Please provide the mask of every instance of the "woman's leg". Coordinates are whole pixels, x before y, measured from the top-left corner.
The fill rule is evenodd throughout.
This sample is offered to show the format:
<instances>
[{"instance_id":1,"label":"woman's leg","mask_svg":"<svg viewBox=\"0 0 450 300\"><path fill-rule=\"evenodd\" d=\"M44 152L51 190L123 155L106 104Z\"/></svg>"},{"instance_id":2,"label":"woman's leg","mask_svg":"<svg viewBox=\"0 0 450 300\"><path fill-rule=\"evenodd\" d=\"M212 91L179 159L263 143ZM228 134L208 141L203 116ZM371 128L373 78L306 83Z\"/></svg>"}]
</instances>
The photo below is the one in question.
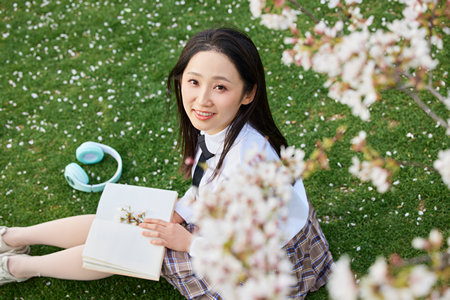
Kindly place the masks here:
<instances>
[{"instance_id":1,"label":"woman's leg","mask_svg":"<svg viewBox=\"0 0 450 300\"><path fill-rule=\"evenodd\" d=\"M47 222L27 227L16 227L8 228L2 238L5 243L10 246L19 246L34 245L38 244L54 246L64 248L70 248L75 246L84 245L90 228L95 215L80 215L78 216L70 217Z\"/></svg>"},{"instance_id":2,"label":"woman's leg","mask_svg":"<svg viewBox=\"0 0 450 300\"><path fill-rule=\"evenodd\" d=\"M16 227L8 228L2 238L5 243L11 246L19 246L40 244L66 248L65 250L60 251L46 255L38 256L13 255L8 258L8 269L11 274L18 278L27 278L39 276L76 280L92 280L99 279L111 276L111 274L92 271L82 268L82 253L88 233L95 215L80 215L56 220L27 227Z\"/></svg>"},{"instance_id":3,"label":"woman's leg","mask_svg":"<svg viewBox=\"0 0 450 300\"><path fill-rule=\"evenodd\" d=\"M82 252L85 245L81 245L74 247L46 255L40 256L32 256L20 255L10 256L8 260L8 268L10 273L17 278L29 278L38 276L74 280L93 280L105 278L111 276L112 274L93 271L82 268Z\"/></svg>"}]
</instances>

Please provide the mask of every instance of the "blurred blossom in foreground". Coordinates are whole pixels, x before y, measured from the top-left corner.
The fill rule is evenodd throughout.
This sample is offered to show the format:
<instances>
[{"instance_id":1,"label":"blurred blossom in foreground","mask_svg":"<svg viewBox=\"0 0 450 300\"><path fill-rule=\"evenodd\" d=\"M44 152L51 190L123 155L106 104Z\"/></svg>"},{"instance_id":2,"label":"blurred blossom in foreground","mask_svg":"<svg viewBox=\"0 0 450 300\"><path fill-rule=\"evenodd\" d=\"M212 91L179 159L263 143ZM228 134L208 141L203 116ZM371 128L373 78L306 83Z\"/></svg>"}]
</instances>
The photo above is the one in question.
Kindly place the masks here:
<instances>
[{"instance_id":1,"label":"blurred blossom in foreground","mask_svg":"<svg viewBox=\"0 0 450 300\"><path fill-rule=\"evenodd\" d=\"M439 159L434 162L434 168L438 170L438 171L441 175L443 180L450 189L450 149L448 149L444 151L439 151L438 158Z\"/></svg>"},{"instance_id":2,"label":"blurred blossom in foreground","mask_svg":"<svg viewBox=\"0 0 450 300\"><path fill-rule=\"evenodd\" d=\"M350 258L347 256L343 256L336 262L333 270L331 275L329 283L327 284L327 288L333 295L334 300L357 300L357 287L354 280L353 275L350 268Z\"/></svg>"},{"instance_id":3,"label":"blurred blossom in foreground","mask_svg":"<svg viewBox=\"0 0 450 300\"><path fill-rule=\"evenodd\" d=\"M292 274L292 266L281 246L284 239L280 227L287 218L287 209L291 194L291 184L301 176L304 166L304 152L290 147L281 150L281 161L267 161L266 156L255 151L246 155L246 163L238 168L232 178L227 178L217 189L214 193L203 193L200 189L200 195L194 205L196 223L199 228L198 234L203 241L197 244L198 255L193 258L194 271L201 276L206 276L217 291L226 299L283 299L287 297L290 285L294 284L295 280Z\"/></svg>"},{"instance_id":4,"label":"blurred blossom in foreground","mask_svg":"<svg viewBox=\"0 0 450 300\"><path fill-rule=\"evenodd\" d=\"M427 239L423 238L415 238L412 243L413 247L417 249L422 249L427 251L427 255L411 259L410 263L399 258L395 259L396 263L388 264L384 258L379 257L369 269L369 273L361 278L360 282L357 286L350 268L350 261L348 257L344 255L337 261L329 282L327 286L330 296L332 300L355 300L360 299L369 300L373 299L382 300L394 300L403 299L408 300L423 299L448 300L450 296L449 282L450 278L450 250L447 243L447 249L442 249L444 239L441 232L434 228ZM419 262L429 262L429 264L420 264Z\"/></svg>"}]
</instances>

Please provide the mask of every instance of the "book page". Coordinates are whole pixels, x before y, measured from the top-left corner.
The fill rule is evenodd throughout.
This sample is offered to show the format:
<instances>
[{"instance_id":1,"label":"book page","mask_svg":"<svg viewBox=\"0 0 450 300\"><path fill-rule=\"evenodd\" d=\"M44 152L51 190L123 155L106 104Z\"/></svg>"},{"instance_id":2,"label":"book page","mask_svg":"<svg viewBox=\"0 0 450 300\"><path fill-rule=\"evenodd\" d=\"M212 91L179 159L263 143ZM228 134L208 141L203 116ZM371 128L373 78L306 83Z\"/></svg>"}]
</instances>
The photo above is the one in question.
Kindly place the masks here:
<instances>
[{"instance_id":1,"label":"book page","mask_svg":"<svg viewBox=\"0 0 450 300\"><path fill-rule=\"evenodd\" d=\"M120 212L120 209L129 206L136 211L146 210L146 217L162 219L166 221L170 221L173 209L171 210L167 208L172 204L171 202L171 198L177 198L177 193L173 191L137 186L108 183L105 188L101 196L97 210L96 218L113 221L116 221L117 217Z\"/></svg>"},{"instance_id":2,"label":"book page","mask_svg":"<svg viewBox=\"0 0 450 300\"><path fill-rule=\"evenodd\" d=\"M95 229L90 234L89 239L93 242L85 246L84 255L88 260L96 263L111 265L111 267L120 268L132 273L146 273L152 276L159 276L161 266L159 262L164 252L164 247L150 244L150 239L141 235L142 229L136 226L107 221L100 219L95 219L93 225Z\"/></svg>"},{"instance_id":3,"label":"book page","mask_svg":"<svg viewBox=\"0 0 450 300\"><path fill-rule=\"evenodd\" d=\"M163 256L165 251L165 247L150 244L151 238L142 236L142 229L134 224L121 223L119 217L120 211L124 206L133 211L145 212L145 217L156 218L170 221L177 196L177 192L136 186L116 184L107 184L100 199L96 216L91 227L83 252L84 267L91 269L120 274L158 280L160 274Z\"/></svg>"}]
</instances>

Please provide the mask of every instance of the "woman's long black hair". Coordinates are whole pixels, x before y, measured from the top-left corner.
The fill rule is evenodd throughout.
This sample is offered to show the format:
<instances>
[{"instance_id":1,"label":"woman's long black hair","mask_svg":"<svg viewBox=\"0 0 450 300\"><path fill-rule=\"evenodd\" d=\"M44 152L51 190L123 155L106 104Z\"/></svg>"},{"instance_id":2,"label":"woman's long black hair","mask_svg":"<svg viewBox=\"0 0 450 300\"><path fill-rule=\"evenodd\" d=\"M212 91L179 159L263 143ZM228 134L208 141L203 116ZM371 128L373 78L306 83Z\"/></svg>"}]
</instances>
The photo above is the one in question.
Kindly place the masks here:
<instances>
[{"instance_id":1,"label":"woman's long black hair","mask_svg":"<svg viewBox=\"0 0 450 300\"><path fill-rule=\"evenodd\" d=\"M169 91L173 91L176 97L181 131L179 137L183 158L181 170L186 177L190 177L192 165L186 164L187 159L195 156L199 131L193 126L184 110L181 91L181 82L183 73L191 58L200 51L214 51L226 55L234 64L244 83L243 95L251 93L256 84L256 92L253 101L247 105L242 105L227 130L223 150L215 171L214 176L220 171L225 157L243 127L247 122L266 138L274 149L280 155L281 146L287 146L287 142L275 124L270 109L267 96L264 69L258 52L252 41L244 34L234 29L226 28L218 28L200 32L193 36L187 43L174 67L169 74L167 86Z\"/></svg>"}]
</instances>

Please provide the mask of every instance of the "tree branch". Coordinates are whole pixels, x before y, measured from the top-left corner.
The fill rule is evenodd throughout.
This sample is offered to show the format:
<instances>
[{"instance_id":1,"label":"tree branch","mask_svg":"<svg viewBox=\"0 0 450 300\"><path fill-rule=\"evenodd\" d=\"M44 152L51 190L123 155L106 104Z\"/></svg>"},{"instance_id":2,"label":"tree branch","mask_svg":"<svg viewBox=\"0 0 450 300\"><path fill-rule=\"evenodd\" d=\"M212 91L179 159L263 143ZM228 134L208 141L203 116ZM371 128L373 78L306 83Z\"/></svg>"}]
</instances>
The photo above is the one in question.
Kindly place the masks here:
<instances>
[{"instance_id":1,"label":"tree branch","mask_svg":"<svg viewBox=\"0 0 450 300\"><path fill-rule=\"evenodd\" d=\"M407 94L415 101L423 111L440 125L444 127L446 130L450 130L450 128L449 124L435 113L418 97L417 93L411 92L409 89L405 88L399 88Z\"/></svg>"},{"instance_id":2,"label":"tree branch","mask_svg":"<svg viewBox=\"0 0 450 300\"><path fill-rule=\"evenodd\" d=\"M430 85L427 85L425 86L428 91L440 101L445 104L445 99L446 101L445 97L438 92Z\"/></svg>"},{"instance_id":3,"label":"tree branch","mask_svg":"<svg viewBox=\"0 0 450 300\"><path fill-rule=\"evenodd\" d=\"M440 94L437 90L433 88L432 83L425 85L425 89L428 91L441 102L444 104L445 104L446 100L444 96ZM414 81L415 78L408 72L401 72L397 74L400 76L405 76L409 79ZM407 86L405 85L401 86L398 89L405 91L406 91ZM399 77L396 77L396 81L399 82L401 82ZM411 85L408 87L413 87L413 88L415 87ZM427 71L430 72L432 71Z\"/></svg>"},{"instance_id":4,"label":"tree branch","mask_svg":"<svg viewBox=\"0 0 450 300\"><path fill-rule=\"evenodd\" d=\"M316 24L320 23L319 22L319 20L308 10L301 5L295 0L289 0L289 2L296 6L298 8L304 13L310 17L314 22Z\"/></svg>"},{"instance_id":5,"label":"tree branch","mask_svg":"<svg viewBox=\"0 0 450 300\"><path fill-rule=\"evenodd\" d=\"M424 164L418 162L408 161L396 161L399 163L404 166L407 166L418 167L422 168L426 170L431 170L437 172L439 171L434 168L434 167Z\"/></svg>"},{"instance_id":6,"label":"tree branch","mask_svg":"<svg viewBox=\"0 0 450 300\"><path fill-rule=\"evenodd\" d=\"M408 266L412 266L420 264L426 264L432 262L432 258L428 255L424 255L416 257L415 257L408 259L404 261L401 264L397 265L401 267ZM443 269L449 265L448 261L450 257L450 253L448 253L443 252L439 254L442 255L441 260L441 264L437 266L435 266L439 269Z\"/></svg>"}]
</instances>

